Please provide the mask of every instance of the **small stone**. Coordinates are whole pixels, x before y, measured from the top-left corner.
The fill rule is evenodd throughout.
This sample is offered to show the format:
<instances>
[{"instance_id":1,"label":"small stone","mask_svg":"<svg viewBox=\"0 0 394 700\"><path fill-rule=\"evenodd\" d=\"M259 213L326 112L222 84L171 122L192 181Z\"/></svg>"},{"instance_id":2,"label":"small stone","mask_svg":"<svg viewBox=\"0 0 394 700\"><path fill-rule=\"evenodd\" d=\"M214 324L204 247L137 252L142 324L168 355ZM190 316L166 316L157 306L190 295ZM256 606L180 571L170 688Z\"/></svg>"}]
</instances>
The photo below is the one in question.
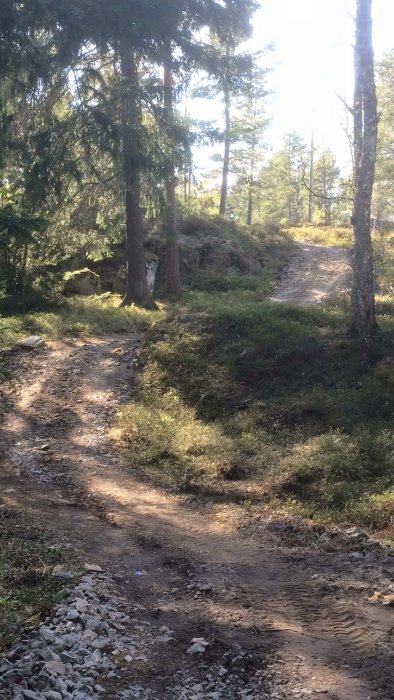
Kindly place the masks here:
<instances>
[{"instance_id":1,"label":"small stone","mask_svg":"<svg viewBox=\"0 0 394 700\"><path fill-rule=\"evenodd\" d=\"M85 624L85 631L93 631L100 630L100 625L101 627L102 623L100 619L96 617L91 617L93 618L88 618L88 619Z\"/></svg>"},{"instance_id":2,"label":"small stone","mask_svg":"<svg viewBox=\"0 0 394 700\"><path fill-rule=\"evenodd\" d=\"M88 602L84 599L77 598L75 605L76 610L80 613L85 613L88 607Z\"/></svg>"},{"instance_id":3,"label":"small stone","mask_svg":"<svg viewBox=\"0 0 394 700\"><path fill-rule=\"evenodd\" d=\"M41 634L44 639L47 643L52 644L55 642L56 636L54 631L49 629L43 629L41 630Z\"/></svg>"},{"instance_id":4,"label":"small stone","mask_svg":"<svg viewBox=\"0 0 394 700\"><path fill-rule=\"evenodd\" d=\"M157 637L155 641L159 643L163 643L164 644L174 641L174 637L170 635L161 635Z\"/></svg>"},{"instance_id":5,"label":"small stone","mask_svg":"<svg viewBox=\"0 0 394 700\"><path fill-rule=\"evenodd\" d=\"M67 613L66 618L69 621L74 621L78 619L79 619L79 611L74 608L70 608Z\"/></svg>"},{"instance_id":6,"label":"small stone","mask_svg":"<svg viewBox=\"0 0 394 700\"><path fill-rule=\"evenodd\" d=\"M79 640L79 635L74 632L75 633L70 633L63 637L63 643L66 648L71 649Z\"/></svg>"},{"instance_id":7,"label":"small stone","mask_svg":"<svg viewBox=\"0 0 394 700\"><path fill-rule=\"evenodd\" d=\"M220 665L218 673L219 677L223 677L228 674L228 670L225 667L221 666Z\"/></svg>"},{"instance_id":8,"label":"small stone","mask_svg":"<svg viewBox=\"0 0 394 700\"><path fill-rule=\"evenodd\" d=\"M63 566L59 564L54 567L52 571L52 578L54 578L60 580L71 580L75 577L71 573L64 570Z\"/></svg>"},{"instance_id":9,"label":"small stone","mask_svg":"<svg viewBox=\"0 0 394 700\"><path fill-rule=\"evenodd\" d=\"M207 646L209 646L209 642L208 642L203 638L193 638L191 641L191 646L187 649L187 653L191 655L193 655L199 653L204 653L206 650Z\"/></svg>"},{"instance_id":10,"label":"small stone","mask_svg":"<svg viewBox=\"0 0 394 700\"><path fill-rule=\"evenodd\" d=\"M46 671L48 671L50 674L63 676L65 672L65 668L64 664L60 661L49 661L47 662L46 662L44 667Z\"/></svg>"},{"instance_id":11,"label":"small stone","mask_svg":"<svg viewBox=\"0 0 394 700\"><path fill-rule=\"evenodd\" d=\"M56 691L52 690L49 691L42 694L46 700L62 700L63 697L62 694Z\"/></svg>"},{"instance_id":12,"label":"small stone","mask_svg":"<svg viewBox=\"0 0 394 700\"><path fill-rule=\"evenodd\" d=\"M104 571L100 565L95 564L91 564L85 563L84 566L85 570L91 573L101 573Z\"/></svg>"},{"instance_id":13,"label":"small stone","mask_svg":"<svg viewBox=\"0 0 394 700\"><path fill-rule=\"evenodd\" d=\"M358 539L368 539L368 534L364 532L364 531L357 527L352 527L345 530L345 533L350 537Z\"/></svg>"},{"instance_id":14,"label":"small stone","mask_svg":"<svg viewBox=\"0 0 394 700\"><path fill-rule=\"evenodd\" d=\"M364 559L364 555L362 553L358 552L351 552L348 556L349 559L354 560L360 560Z\"/></svg>"},{"instance_id":15,"label":"small stone","mask_svg":"<svg viewBox=\"0 0 394 700\"><path fill-rule=\"evenodd\" d=\"M9 661L14 661L22 655L26 650L26 649L25 645L20 644L16 646L9 652L7 657Z\"/></svg>"},{"instance_id":16,"label":"small stone","mask_svg":"<svg viewBox=\"0 0 394 700\"><path fill-rule=\"evenodd\" d=\"M44 648L36 651L37 655L37 656L46 662L53 661L60 661L60 659L59 655L54 652L53 650L48 647Z\"/></svg>"},{"instance_id":17,"label":"small stone","mask_svg":"<svg viewBox=\"0 0 394 700\"><path fill-rule=\"evenodd\" d=\"M82 639L88 641L88 642L92 642L97 639L98 636L97 633L90 629L88 629L83 632ZM116 636L116 632L114 630L114 637Z\"/></svg>"}]
</instances>

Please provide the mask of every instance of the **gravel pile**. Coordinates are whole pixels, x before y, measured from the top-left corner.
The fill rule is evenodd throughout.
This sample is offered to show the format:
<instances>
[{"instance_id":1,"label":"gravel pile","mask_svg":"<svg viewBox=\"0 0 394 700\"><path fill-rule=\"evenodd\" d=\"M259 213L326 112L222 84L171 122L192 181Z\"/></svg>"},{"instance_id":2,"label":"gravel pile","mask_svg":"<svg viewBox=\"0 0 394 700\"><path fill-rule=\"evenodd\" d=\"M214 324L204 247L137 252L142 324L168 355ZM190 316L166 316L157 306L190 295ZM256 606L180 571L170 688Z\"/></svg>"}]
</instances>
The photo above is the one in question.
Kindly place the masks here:
<instances>
[{"instance_id":1,"label":"gravel pile","mask_svg":"<svg viewBox=\"0 0 394 700\"><path fill-rule=\"evenodd\" d=\"M114 594L111 578L104 574L99 576L85 575L80 583L46 623L11 649L6 657L0 663L0 697L4 700L94 700L107 696L106 688L122 675L122 668L135 661L143 662L147 660L146 652L153 641L149 623L134 620L126 600L118 594ZM134 623L133 633L129 632Z\"/></svg>"},{"instance_id":2,"label":"gravel pile","mask_svg":"<svg viewBox=\"0 0 394 700\"><path fill-rule=\"evenodd\" d=\"M253 657L240 648L227 650L220 659L209 659L212 645L202 638L191 639L189 646L178 650L180 671L167 677L163 650L177 645L176 633L165 626L154 625L142 619L142 608L138 605L131 609L125 598L116 591L113 579L105 573L85 575L79 584L38 630L21 639L0 662L0 700L103 700L107 698L150 700L250 700L283 700L268 669L259 670L254 663ZM133 666L147 665L154 659L163 665L162 689L152 688L128 682Z\"/></svg>"},{"instance_id":3,"label":"gravel pile","mask_svg":"<svg viewBox=\"0 0 394 700\"><path fill-rule=\"evenodd\" d=\"M202 678L198 678L182 670L176 674L176 681L172 690L174 699L179 700L282 700L283 696L278 689L273 677L267 669L253 671L248 667L252 659L246 651L240 650L236 652L230 651L225 653L222 660L222 664L215 664L209 667Z\"/></svg>"}]
</instances>

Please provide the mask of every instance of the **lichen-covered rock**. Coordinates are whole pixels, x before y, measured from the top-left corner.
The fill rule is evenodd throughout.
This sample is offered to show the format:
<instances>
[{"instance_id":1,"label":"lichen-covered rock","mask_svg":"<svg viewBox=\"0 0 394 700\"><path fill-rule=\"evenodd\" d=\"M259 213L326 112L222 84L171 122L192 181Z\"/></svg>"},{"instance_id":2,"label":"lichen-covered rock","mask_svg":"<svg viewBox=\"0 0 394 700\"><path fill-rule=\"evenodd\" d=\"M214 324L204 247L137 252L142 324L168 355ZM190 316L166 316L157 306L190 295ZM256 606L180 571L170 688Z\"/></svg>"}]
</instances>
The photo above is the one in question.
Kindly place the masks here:
<instances>
[{"instance_id":1,"label":"lichen-covered rock","mask_svg":"<svg viewBox=\"0 0 394 700\"><path fill-rule=\"evenodd\" d=\"M101 281L99 275L87 269L75 271L67 274L65 281L64 291L66 295L75 295L90 296L101 293Z\"/></svg>"}]
</instances>

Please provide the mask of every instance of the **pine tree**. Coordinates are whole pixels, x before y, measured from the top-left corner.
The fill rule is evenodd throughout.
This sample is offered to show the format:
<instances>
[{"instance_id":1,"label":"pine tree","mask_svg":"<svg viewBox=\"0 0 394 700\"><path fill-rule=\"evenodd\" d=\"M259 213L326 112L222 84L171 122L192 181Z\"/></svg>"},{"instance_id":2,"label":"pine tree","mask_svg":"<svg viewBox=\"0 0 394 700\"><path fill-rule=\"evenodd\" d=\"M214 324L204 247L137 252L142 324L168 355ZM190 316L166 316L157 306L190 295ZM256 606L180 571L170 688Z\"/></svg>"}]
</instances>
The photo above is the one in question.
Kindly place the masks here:
<instances>
[{"instance_id":1,"label":"pine tree","mask_svg":"<svg viewBox=\"0 0 394 700\"><path fill-rule=\"evenodd\" d=\"M256 64L261 55L256 55L254 59L254 63L250 75L250 79L243 93L239 98L236 105L236 115L233 122L233 137L234 143L232 161L232 169L237 178L235 189L238 198L245 201L245 206L242 214L246 224L252 224L256 201L260 197L259 174L265 154L263 138L266 129L269 123L265 113L265 102L268 92L265 86L266 71Z\"/></svg>"},{"instance_id":2,"label":"pine tree","mask_svg":"<svg viewBox=\"0 0 394 700\"><path fill-rule=\"evenodd\" d=\"M306 220L307 216L308 193L304 183L309 163L309 155L307 146L303 139L295 132L291 132L285 135L283 148L274 153L267 165L261 172L261 187L264 194L262 209L265 218L280 223L286 223L292 225L298 225Z\"/></svg>"},{"instance_id":3,"label":"pine tree","mask_svg":"<svg viewBox=\"0 0 394 700\"><path fill-rule=\"evenodd\" d=\"M376 332L377 325L375 314L374 285L371 233L371 204L376 160L377 138L377 104L374 73L374 60L372 40L372 31L371 0L357 0L355 59L355 84L353 109L354 127L355 196L354 201L353 220L355 243L353 262L352 307L352 331L359 338L368 342Z\"/></svg>"},{"instance_id":4,"label":"pine tree","mask_svg":"<svg viewBox=\"0 0 394 700\"><path fill-rule=\"evenodd\" d=\"M319 221L329 226L332 222L333 206L335 202L335 197L338 185L340 170L336 164L335 157L333 153L330 149L326 149L319 153L315 163L314 172L313 192L316 196L314 202Z\"/></svg>"}]
</instances>

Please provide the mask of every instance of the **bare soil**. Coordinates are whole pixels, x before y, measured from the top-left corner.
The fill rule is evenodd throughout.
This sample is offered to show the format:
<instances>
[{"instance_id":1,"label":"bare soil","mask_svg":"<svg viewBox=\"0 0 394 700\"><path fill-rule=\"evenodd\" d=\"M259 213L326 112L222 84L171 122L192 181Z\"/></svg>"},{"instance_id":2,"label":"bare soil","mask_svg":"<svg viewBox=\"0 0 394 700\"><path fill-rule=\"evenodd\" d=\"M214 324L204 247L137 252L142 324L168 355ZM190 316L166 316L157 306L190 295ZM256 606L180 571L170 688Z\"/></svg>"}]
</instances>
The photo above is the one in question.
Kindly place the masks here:
<instances>
[{"instance_id":1,"label":"bare soil","mask_svg":"<svg viewBox=\"0 0 394 700\"><path fill-rule=\"evenodd\" d=\"M271 298L272 301L298 304L302 305L319 304L328 296L332 294L340 294L348 290L350 278L350 252L346 249L310 243L303 243L299 245L300 253L294 259L283 279Z\"/></svg>"},{"instance_id":2,"label":"bare soil","mask_svg":"<svg viewBox=\"0 0 394 700\"><path fill-rule=\"evenodd\" d=\"M222 657L226 649L241 648L249 652L247 675L269 663L283 698L306 697L342 700L394 699L394 608L382 605L379 596L371 597L393 581L394 559L392 550L358 533L324 532L300 521L286 521L264 510L250 518L240 507L222 506L140 482L131 464L125 462L111 441L110 430L115 412L133 397L133 358L138 351L139 339L118 336L50 344L35 352L14 352L8 359L14 378L2 387L11 411L4 418L1 435L3 457L0 478L4 503L36 518L58 537L75 541L76 555L99 563L115 576L129 598L142 604L152 618L176 631L176 644L164 646L154 664L133 669L133 682L142 682L165 698L174 697L169 690L176 670L199 674L201 663L185 653L192 637L204 637L212 643L204 658Z\"/></svg>"}]
</instances>

